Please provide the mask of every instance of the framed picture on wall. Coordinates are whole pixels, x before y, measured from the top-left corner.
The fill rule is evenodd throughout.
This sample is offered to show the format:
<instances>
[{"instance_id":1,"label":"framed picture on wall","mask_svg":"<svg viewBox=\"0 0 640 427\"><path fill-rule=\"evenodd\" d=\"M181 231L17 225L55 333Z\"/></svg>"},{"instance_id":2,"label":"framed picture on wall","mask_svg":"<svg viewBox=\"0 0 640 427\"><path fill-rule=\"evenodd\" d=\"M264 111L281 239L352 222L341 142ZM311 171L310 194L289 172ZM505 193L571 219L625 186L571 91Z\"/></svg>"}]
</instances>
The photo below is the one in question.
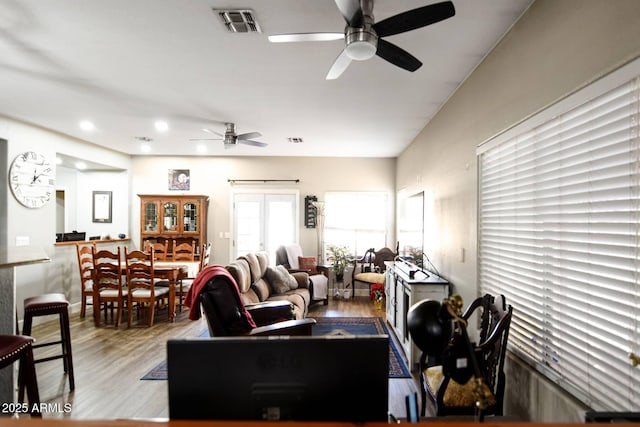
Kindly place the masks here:
<instances>
[{"instance_id":1,"label":"framed picture on wall","mask_svg":"<svg viewBox=\"0 0 640 427\"><path fill-rule=\"evenodd\" d=\"M168 190L190 190L190 170L186 169L168 169Z\"/></svg>"},{"instance_id":2,"label":"framed picture on wall","mask_svg":"<svg viewBox=\"0 0 640 427\"><path fill-rule=\"evenodd\" d=\"M93 219L93 223L112 223L112 191L93 191L92 205Z\"/></svg>"}]
</instances>

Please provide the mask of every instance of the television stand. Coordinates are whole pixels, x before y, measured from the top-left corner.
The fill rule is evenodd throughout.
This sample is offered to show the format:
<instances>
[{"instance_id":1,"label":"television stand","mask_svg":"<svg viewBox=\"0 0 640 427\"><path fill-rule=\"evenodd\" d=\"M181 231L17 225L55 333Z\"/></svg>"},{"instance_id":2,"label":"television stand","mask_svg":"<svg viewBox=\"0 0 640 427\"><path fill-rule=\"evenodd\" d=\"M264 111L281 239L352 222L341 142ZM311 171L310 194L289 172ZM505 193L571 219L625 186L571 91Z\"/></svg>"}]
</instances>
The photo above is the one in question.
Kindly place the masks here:
<instances>
[{"instance_id":1,"label":"television stand","mask_svg":"<svg viewBox=\"0 0 640 427\"><path fill-rule=\"evenodd\" d=\"M421 300L430 299L441 302L450 295L449 281L434 273L422 269L416 265L405 261L385 262L386 268L385 288L386 304L386 320L393 329L404 351L410 370L415 373L418 369L420 353L419 349L415 346L411 340L407 326L407 313L410 307Z\"/></svg>"}]
</instances>

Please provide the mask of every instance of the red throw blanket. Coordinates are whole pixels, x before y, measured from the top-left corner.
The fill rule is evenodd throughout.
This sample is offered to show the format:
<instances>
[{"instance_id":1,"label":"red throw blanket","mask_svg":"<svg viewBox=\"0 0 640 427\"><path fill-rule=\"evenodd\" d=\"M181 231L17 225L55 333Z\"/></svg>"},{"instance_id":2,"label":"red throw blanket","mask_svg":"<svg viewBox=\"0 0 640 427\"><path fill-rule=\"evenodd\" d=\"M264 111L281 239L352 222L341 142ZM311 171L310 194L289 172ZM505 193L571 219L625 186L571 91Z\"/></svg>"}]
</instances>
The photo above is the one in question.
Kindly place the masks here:
<instances>
[{"instance_id":1,"label":"red throw blanket","mask_svg":"<svg viewBox=\"0 0 640 427\"><path fill-rule=\"evenodd\" d=\"M204 268L196 277L185 298L185 304L190 308L189 319L194 320L198 320L201 316L200 300L199 296L208 281L214 278L219 278L227 281L234 291L234 296L241 311L243 319L245 319L249 327L255 329L256 325L251 315L245 308L240 296L239 288L233 277L224 266L218 265L211 265Z\"/></svg>"}]
</instances>

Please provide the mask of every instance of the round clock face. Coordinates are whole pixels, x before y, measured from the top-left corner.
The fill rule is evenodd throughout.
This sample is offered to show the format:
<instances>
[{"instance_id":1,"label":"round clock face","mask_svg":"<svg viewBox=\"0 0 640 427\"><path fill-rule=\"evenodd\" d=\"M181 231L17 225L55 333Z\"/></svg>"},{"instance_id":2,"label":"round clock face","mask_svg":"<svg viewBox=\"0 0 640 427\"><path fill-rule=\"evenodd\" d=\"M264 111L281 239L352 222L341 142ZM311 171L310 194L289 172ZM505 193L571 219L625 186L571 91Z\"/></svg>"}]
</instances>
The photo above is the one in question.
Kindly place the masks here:
<instances>
[{"instance_id":1,"label":"round clock face","mask_svg":"<svg viewBox=\"0 0 640 427\"><path fill-rule=\"evenodd\" d=\"M13 194L17 201L26 207L31 208L39 208L46 204L51 198L54 192L54 171L50 162L41 154L29 151L18 155L12 162L9 173L9 184Z\"/></svg>"}]
</instances>

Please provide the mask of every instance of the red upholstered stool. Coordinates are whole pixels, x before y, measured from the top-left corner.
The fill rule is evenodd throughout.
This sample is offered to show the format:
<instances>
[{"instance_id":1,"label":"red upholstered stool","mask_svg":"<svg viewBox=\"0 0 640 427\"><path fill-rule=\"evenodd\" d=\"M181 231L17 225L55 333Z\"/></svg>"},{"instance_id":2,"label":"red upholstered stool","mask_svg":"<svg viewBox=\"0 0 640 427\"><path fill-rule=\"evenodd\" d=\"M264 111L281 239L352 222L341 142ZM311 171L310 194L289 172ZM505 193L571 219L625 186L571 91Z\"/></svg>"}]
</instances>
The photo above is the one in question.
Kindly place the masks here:
<instances>
[{"instance_id":1,"label":"red upholstered stool","mask_svg":"<svg viewBox=\"0 0 640 427\"><path fill-rule=\"evenodd\" d=\"M33 317L51 315L55 314L59 316L60 324L60 333L61 339L57 341L33 345L34 350L36 348L61 344L62 349L62 353L57 355L34 360L35 363L39 363L59 359L63 359L64 372L68 374L70 390L74 390L75 386L72 358L71 339L70 334L68 310L69 303L63 294L57 293L52 293L31 297L24 300L24 312L23 335L31 335L31 330Z\"/></svg>"},{"instance_id":2,"label":"red upholstered stool","mask_svg":"<svg viewBox=\"0 0 640 427\"><path fill-rule=\"evenodd\" d=\"M32 344L35 340L31 336L11 335L0 335L0 369L13 365L14 362L19 361L19 367L18 382L21 388L26 387L29 404L29 410L32 416L42 417L39 409L40 403L34 361L32 350ZM20 394L17 402L23 403L24 394Z\"/></svg>"}]
</instances>

